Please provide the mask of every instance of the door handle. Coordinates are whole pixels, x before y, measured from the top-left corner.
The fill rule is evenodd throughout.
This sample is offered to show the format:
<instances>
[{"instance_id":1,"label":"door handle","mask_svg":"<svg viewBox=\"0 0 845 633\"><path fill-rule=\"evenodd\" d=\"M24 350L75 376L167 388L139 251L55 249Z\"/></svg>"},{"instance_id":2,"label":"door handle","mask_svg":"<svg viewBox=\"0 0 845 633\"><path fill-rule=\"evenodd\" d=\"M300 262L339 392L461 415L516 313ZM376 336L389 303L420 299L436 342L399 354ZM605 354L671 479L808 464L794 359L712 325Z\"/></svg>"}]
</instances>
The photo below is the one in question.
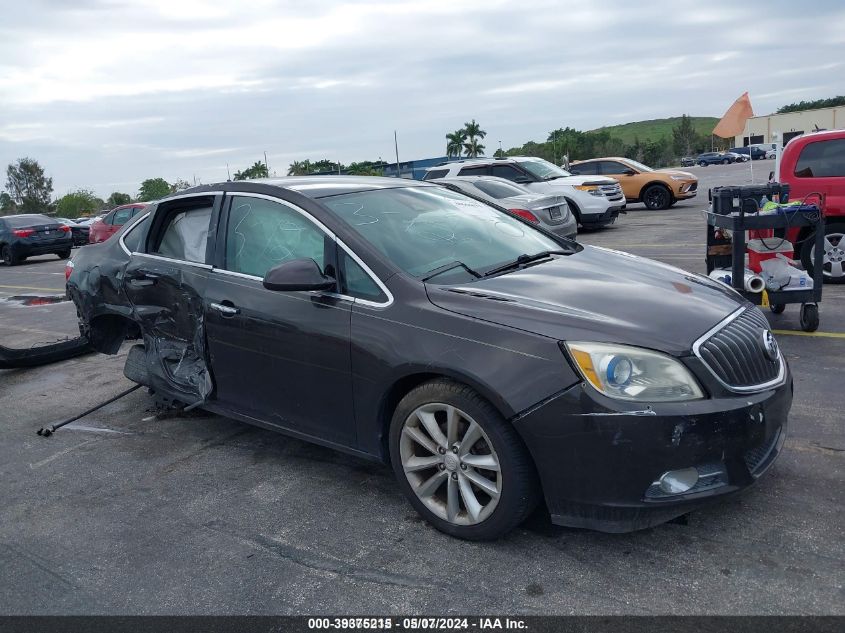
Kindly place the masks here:
<instances>
[{"instance_id":1,"label":"door handle","mask_svg":"<svg viewBox=\"0 0 845 633\"><path fill-rule=\"evenodd\" d=\"M213 302L209 304L210 308L221 313L225 317L231 317L240 313L240 309L235 307L232 305L227 305L224 303L219 303Z\"/></svg>"}]
</instances>

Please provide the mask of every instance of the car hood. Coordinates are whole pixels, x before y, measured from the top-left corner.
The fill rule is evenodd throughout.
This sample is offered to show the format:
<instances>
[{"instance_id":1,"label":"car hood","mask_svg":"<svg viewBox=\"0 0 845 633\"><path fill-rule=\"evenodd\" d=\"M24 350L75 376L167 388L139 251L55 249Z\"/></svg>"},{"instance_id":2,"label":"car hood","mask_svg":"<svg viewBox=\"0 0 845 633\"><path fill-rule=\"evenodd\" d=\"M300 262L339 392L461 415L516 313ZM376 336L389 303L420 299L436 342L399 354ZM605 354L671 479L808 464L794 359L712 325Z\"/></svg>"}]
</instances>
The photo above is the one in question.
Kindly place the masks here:
<instances>
[{"instance_id":1,"label":"car hood","mask_svg":"<svg viewBox=\"0 0 845 633\"><path fill-rule=\"evenodd\" d=\"M587 175L579 176L574 175L570 176L557 178L550 180L528 183L526 186L541 184L555 186L572 186L589 184L602 185L614 185L619 183L614 179L602 176Z\"/></svg>"},{"instance_id":2,"label":"car hood","mask_svg":"<svg viewBox=\"0 0 845 633\"><path fill-rule=\"evenodd\" d=\"M587 246L579 252L508 273L462 285L443 286L427 285L430 302L446 310L561 340L583 340L620 343L656 349L675 355L688 354L694 341L746 302L740 295L719 282L657 262L625 253Z\"/></svg>"},{"instance_id":3,"label":"car hood","mask_svg":"<svg viewBox=\"0 0 845 633\"><path fill-rule=\"evenodd\" d=\"M697 179L697 176L689 172L679 170L671 169L658 169L657 172L674 176L682 176L686 178L693 179Z\"/></svg>"},{"instance_id":4,"label":"car hood","mask_svg":"<svg viewBox=\"0 0 845 633\"><path fill-rule=\"evenodd\" d=\"M525 194L501 199L496 202L501 205L507 208L542 209L553 206L562 206L567 204L564 196L551 195L547 195L539 194Z\"/></svg>"}]
</instances>

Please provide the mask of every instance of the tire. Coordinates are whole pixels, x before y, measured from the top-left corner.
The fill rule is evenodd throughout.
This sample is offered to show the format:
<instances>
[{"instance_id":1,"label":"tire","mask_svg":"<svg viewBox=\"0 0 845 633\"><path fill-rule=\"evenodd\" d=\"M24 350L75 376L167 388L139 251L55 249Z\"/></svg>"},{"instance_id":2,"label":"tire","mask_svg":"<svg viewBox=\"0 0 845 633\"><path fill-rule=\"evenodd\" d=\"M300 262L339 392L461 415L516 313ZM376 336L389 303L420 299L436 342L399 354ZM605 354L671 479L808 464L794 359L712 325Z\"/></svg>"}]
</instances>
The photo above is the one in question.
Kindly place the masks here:
<instances>
[{"instance_id":1,"label":"tire","mask_svg":"<svg viewBox=\"0 0 845 633\"><path fill-rule=\"evenodd\" d=\"M392 418L389 441L391 463L401 489L418 513L436 528L449 535L468 540L487 540L499 538L524 521L536 506L539 496L539 484L530 455L515 430L492 405L467 386L443 378L420 385L407 394L398 404ZM449 419L454 421L451 433Z\"/></svg>"},{"instance_id":2,"label":"tire","mask_svg":"<svg viewBox=\"0 0 845 633\"><path fill-rule=\"evenodd\" d=\"M672 197L671 193L665 186L656 184L648 186L641 194L640 198L648 210L664 210L669 208L672 203Z\"/></svg>"},{"instance_id":3,"label":"tire","mask_svg":"<svg viewBox=\"0 0 845 633\"><path fill-rule=\"evenodd\" d=\"M808 332L813 332L817 330L819 325L819 321L818 306L814 304L802 304L800 312L800 325L803 331Z\"/></svg>"},{"instance_id":4,"label":"tire","mask_svg":"<svg viewBox=\"0 0 845 633\"><path fill-rule=\"evenodd\" d=\"M845 283L845 222L834 222L826 225L825 232L825 260L823 264L823 277L824 283L839 284ZM809 237L804 241L801 252L801 260L805 269L810 275L814 275L813 256L815 246L813 237Z\"/></svg>"},{"instance_id":5,"label":"tire","mask_svg":"<svg viewBox=\"0 0 845 633\"><path fill-rule=\"evenodd\" d=\"M723 165L726 165L731 163L732 162L728 159L724 159L721 161Z\"/></svg>"},{"instance_id":6,"label":"tire","mask_svg":"<svg viewBox=\"0 0 845 633\"><path fill-rule=\"evenodd\" d=\"M8 245L4 245L0 251L0 257L5 265L10 266L17 265L20 261L20 257L14 254L10 247Z\"/></svg>"},{"instance_id":7,"label":"tire","mask_svg":"<svg viewBox=\"0 0 845 633\"><path fill-rule=\"evenodd\" d=\"M705 167L709 164L708 163L704 161L700 161L698 166Z\"/></svg>"},{"instance_id":8,"label":"tire","mask_svg":"<svg viewBox=\"0 0 845 633\"><path fill-rule=\"evenodd\" d=\"M63 260L69 259L71 255L71 249L68 249L57 253L58 257Z\"/></svg>"},{"instance_id":9,"label":"tire","mask_svg":"<svg viewBox=\"0 0 845 633\"><path fill-rule=\"evenodd\" d=\"M784 312L785 308L785 304L770 304L770 311L774 314L780 314Z\"/></svg>"}]
</instances>

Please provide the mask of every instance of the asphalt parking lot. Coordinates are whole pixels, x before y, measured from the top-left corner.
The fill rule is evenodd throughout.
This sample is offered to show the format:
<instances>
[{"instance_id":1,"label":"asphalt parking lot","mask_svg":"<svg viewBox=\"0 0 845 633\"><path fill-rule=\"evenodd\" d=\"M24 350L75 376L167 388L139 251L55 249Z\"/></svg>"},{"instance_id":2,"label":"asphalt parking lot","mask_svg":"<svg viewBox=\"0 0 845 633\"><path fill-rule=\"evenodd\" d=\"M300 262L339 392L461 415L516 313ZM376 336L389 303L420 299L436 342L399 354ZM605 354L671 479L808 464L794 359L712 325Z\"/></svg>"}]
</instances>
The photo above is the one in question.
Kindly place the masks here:
<instances>
[{"instance_id":1,"label":"asphalt parking lot","mask_svg":"<svg viewBox=\"0 0 845 633\"><path fill-rule=\"evenodd\" d=\"M0 371L0 614L317 614L321 613L708 614L845 614L845 467L841 386L845 352L845 286L825 286L819 333L809 337L799 330L797 305L770 319L795 377L795 396L785 450L770 472L745 494L722 501L681 521L630 534L616 535L553 527L540 512L500 542L471 544L450 538L429 527L403 498L388 468L206 413L156 419L153 398L140 390L44 440L34 431L95 404L132 385L122 375L123 352L115 357L93 355L34 369ZM748 164L688 169L700 178L699 197L663 211L649 212L637 203L612 228L580 235L583 242L631 252L699 272L704 272L704 224L701 214L710 185L749 182ZM60 296L64 291L63 261L45 255L14 268L0 267L0 345L20 347L76 334L75 312L68 301L36 306L26 297ZM754 181L765 181L774 161L754 162Z\"/></svg>"}]
</instances>

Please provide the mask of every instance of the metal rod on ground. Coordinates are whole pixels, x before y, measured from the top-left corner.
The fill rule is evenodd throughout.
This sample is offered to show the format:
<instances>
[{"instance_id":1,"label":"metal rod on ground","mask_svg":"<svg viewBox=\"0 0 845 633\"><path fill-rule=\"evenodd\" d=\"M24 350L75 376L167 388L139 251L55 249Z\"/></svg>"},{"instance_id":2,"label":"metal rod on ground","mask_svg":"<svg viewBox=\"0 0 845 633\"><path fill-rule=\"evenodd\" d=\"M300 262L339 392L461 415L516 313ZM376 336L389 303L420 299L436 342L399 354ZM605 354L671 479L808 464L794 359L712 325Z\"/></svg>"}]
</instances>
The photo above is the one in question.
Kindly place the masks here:
<instances>
[{"instance_id":1,"label":"metal rod on ground","mask_svg":"<svg viewBox=\"0 0 845 633\"><path fill-rule=\"evenodd\" d=\"M137 384L136 385L124 391L102 403L95 406L87 410L80 414L56 424L40 428L37 432L38 436L48 437L60 428L66 425L90 414L94 412L140 388L143 385Z\"/></svg>"}]
</instances>

